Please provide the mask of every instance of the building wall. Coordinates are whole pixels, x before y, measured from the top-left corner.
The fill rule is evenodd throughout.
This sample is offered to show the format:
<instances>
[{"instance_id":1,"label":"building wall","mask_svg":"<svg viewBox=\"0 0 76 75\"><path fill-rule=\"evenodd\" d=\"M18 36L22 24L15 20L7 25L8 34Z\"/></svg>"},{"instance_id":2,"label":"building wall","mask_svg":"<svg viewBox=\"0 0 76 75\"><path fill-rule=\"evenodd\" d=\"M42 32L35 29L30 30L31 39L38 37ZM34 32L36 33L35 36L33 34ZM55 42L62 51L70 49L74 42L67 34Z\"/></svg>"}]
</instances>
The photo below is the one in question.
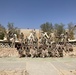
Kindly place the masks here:
<instances>
[{"instance_id":1,"label":"building wall","mask_svg":"<svg viewBox=\"0 0 76 75\"><path fill-rule=\"evenodd\" d=\"M26 35L28 37L33 29L20 29L20 31L24 34L24 38L26 38ZM40 30L39 29L35 29L37 36L38 39L40 35Z\"/></svg>"}]
</instances>

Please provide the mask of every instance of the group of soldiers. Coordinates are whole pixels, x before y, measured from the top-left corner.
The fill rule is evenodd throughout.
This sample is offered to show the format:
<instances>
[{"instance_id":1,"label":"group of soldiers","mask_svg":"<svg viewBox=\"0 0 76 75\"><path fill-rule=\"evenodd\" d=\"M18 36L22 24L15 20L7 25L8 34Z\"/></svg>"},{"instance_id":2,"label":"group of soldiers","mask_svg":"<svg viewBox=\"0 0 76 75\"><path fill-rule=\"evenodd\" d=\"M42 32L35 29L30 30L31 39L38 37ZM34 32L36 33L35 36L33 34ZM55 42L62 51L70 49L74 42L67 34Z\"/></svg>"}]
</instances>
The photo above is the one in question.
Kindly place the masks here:
<instances>
[{"instance_id":1,"label":"group of soldiers","mask_svg":"<svg viewBox=\"0 0 76 75\"><path fill-rule=\"evenodd\" d=\"M44 57L42 58L47 57L63 57L63 51L68 52L73 51L73 48L71 44L69 42L68 44L68 39L66 39L66 42L56 42L58 43L54 42L51 42L51 39L47 37L49 36L45 35L42 36L38 39L36 36L36 32L32 32L32 34L29 39L26 35L26 37L24 40L24 36L22 32L21 35L21 42L16 43L15 46L16 47L18 52L20 56L18 57Z\"/></svg>"}]
</instances>

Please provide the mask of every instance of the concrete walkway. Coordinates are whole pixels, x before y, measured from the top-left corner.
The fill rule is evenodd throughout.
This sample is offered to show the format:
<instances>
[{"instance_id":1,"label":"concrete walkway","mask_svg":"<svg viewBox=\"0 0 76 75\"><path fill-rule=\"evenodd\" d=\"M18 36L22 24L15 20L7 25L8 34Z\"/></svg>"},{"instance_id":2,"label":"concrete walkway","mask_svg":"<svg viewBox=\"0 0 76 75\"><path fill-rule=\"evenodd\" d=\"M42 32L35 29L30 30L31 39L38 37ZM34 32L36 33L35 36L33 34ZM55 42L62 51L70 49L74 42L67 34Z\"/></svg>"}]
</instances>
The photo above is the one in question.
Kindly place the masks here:
<instances>
[{"instance_id":1,"label":"concrete walkway","mask_svg":"<svg viewBox=\"0 0 76 75\"><path fill-rule=\"evenodd\" d=\"M30 75L61 75L59 71L49 62L43 61L38 61L40 62L36 61L38 62L33 61L29 62L31 61L27 61L26 65L26 69L29 74Z\"/></svg>"},{"instance_id":2,"label":"concrete walkway","mask_svg":"<svg viewBox=\"0 0 76 75\"><path fill-rule=\"evenodd\" d=\"M0 58L0 71L3 70L10 70L8 71L12 70L16 70L14 69L19 70L26 70L28 73L28 75L76 75L76 58Z\"/></svg>"}]
</instances>

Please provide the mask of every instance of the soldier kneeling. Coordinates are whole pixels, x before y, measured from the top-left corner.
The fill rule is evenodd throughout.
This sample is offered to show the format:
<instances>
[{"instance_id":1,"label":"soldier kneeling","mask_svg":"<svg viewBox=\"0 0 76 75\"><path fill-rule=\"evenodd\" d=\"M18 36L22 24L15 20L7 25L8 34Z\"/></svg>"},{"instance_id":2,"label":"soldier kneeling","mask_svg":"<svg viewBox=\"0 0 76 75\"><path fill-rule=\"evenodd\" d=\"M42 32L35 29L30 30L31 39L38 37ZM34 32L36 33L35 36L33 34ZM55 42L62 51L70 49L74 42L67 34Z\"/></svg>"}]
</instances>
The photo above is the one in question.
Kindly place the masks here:
<instances>
[{"instance_id":1,"label":"soldier kneeling","mask_svg":"<svg viewBox=\"0 0 76 75\"><path fill-rule=\"evenodd\" d=\"M23 53L22 47L20 43L18 43L16 47L18 51L19 55L20 58L25 56Z\"/></svg>"},{"instance_id":2,"label":"soldier kneeling","mask_svg":"<svg viewBox=\"0 0 76 75\"><path fill-rule=\"evenodd\" d=\"M43 57L48 57L49 56L48 51L47 49L43 48L42 53L42 57L45 58Z\"/></svg>"}]
</instances>

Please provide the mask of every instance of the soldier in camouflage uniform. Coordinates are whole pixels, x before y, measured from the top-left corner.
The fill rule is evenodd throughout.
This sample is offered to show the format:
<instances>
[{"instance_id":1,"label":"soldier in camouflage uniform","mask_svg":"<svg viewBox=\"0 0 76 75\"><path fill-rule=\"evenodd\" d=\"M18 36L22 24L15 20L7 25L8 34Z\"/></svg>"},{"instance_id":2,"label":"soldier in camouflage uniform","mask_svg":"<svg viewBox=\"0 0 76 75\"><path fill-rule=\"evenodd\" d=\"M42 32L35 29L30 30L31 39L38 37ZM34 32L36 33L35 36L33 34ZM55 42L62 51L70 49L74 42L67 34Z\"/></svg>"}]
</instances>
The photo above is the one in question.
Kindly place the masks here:
<instances>
[{"instance_id":1,"label":"soldier in camouflage uniform","mask_svg":"<svg viewBox=\"0 0 76 75\"><path fill-rule=\"evenodd\" d=\"M18 43L16 47L18 51L20 59L22 56L23 58L23 51L21 43Z\"/></svg>"},{"instance_id":2,"label":"soldier in camouflage uniform","mask_svg":"<svg viewBox=\"0 0 76 75\"><path fill-rule=\"evenodd\" d=\"M30 53L30 49L27 45L25 48L25 56L27 57L31 56Z\"/></svg>"},{"instance_id":3,"label":"soldier in camouflage uniform","mask_svg":"<svg viewBox=\"0 0 76 75\"><path fill-rule=\"evenodd\" d=\"M24 34L22 32L20 35L20 41L23 46L24 43Z\"/></svg>"},{"instance_id":4,"label":"soldier in camouflage uniform","mask_svg":"<svg viewBox=\"0 0 76 75\"><path fill-rule=\"evenodd\" d=\"M33 44L34 47L38 47L38 38L36 37L34 37Z\"/></svg>"},{"instance_id":5,"label":"soldier in camouflage uniform","mask_svg":"<svg viewBox=\"0 0 76 75\"><path fill-rule=\"evenodd\" d=\"M21 33L20 38L20 42L16 44L18 45L16 46L20 56L21 57L25 56L23 52L24 52L25 47L24 42L24 35L25 34Z\"/></svg>"},{"instance_id":6,"label":"soldier in camouflage uniform","mask_svg":"<svg viewBox=\"0 0 76 75\"><path fill-rule=\"evenodd\" d=\"M63 57L63 52L64 48L63 50L63 45L60 43L56 45L56 49L58 53L59 58L60 57Z\"/></svg>"},{"instance_id":7,"label":"soldier in camouflage uniform","mask_svg":"<svg viewBox=\"0 0 76 75\"><path fill-rule=\"evenodd\" d=\"M46 45L46 41L45 37L42 37L42 44L45 45Z\"/></svg>"},{"instance_id":8,"label":"soldier in camouflage uniform","mask_svg":"<svg viewBox=\"0 0 76 75\"><path fill-rule=\"evenodd\" d=\"M42 53L42 57L45 58L43 57L48 57L49 56L48 51L48 49L47 48L43 48Z\"/></svg>"},{"instance_id":9,"label":"soldier in camouflage uniform","mask_svg":"<svg viewBox=\"0 0 76 75\"><path fill-rule=\"evenodd\" d=\"M52 53L53 52L51 46L52 45L48 45L47 50L48 48L48 56L51 57L53 56Z\"/></svg>"},{"instance_id":10,"label":"soldier in camouflage uniform","mask_svg":"<svg viewBox=\"0 0 76 75\"><path fill-rule=\"evenodd\" d=\"M70 45L69 44L68 38L69 38L67 31L65 34L64 42L65 52L69 52ZM72 49L72 46L71 47Z\"/></svg>"},{"instance_id":11,"label":"soldier in camouflage uniform","mask_svg":"<svg viewBox=\"0 0 76 75\"><path fill-rule=\"evenodd\" d=\"M28 45L28 39L26 35L25 41L25 45Z\"/></svg>"},{"instance_id":12,"label":"soldier in camouflage uniform","mask_svg":"<svg viewBox=\"0 0 76 75\"><path fill-rule=\"evenodd\" d=\"M57 57L57 52L56 45L58 45L54 42L55 43L51 43L50 54L51 57Z\"/></svg>"},{"instance_id":13,"label":"soldier in camouflage uniform","mask_svg":"<svg viewBox=\"0 0 76 75\"><path fill-rule=\"evenodd\" d=\"M65 50L65 52L72 52L73 50L72 44L70 43L66 43Z\"/></svg>"},{"instance_id":14,"label":"soldier in camouflage uniform","mask_svg":"<svg viewBox=\"0 0 76 75\"><path fill-rule=\"evenodd\" d=\"M34 28L33 32L33 36L36 37L36 32Z\"/></svg>"},{"instance_id":15,"label":"soldier in camouflage uniform","mask_svg":"<svg viewBox=\"0 0 76 75\"><path fill-rule=\"evenodd\" d=\"M33 46L31 46L30 48L30 52L32 59L35 55L35 51Z\"/></svg>"},{"instance_id":16,"label":"soldier in camouflage uniform","mask_svg":"<svg viewBox=\"0 0 76 75\"><path fill-rule=\"evenodd\" d=\"M15 47L15 41L17 41L17 35L15 34L13 34L12 45L12 47Z\"/></svg>"},{"instance_id":17,"label":"soldier in camouflage uniform","mask_svg":"<svg viewBox=\"0 0 76 75\"><path fill-rule=\"evenodd\" d=\"M69 36L68 37L68 32L66 32L64 36L64 44L65 46L67 42L68 44L68 40Z\"/></svg>"}]
</instances>

